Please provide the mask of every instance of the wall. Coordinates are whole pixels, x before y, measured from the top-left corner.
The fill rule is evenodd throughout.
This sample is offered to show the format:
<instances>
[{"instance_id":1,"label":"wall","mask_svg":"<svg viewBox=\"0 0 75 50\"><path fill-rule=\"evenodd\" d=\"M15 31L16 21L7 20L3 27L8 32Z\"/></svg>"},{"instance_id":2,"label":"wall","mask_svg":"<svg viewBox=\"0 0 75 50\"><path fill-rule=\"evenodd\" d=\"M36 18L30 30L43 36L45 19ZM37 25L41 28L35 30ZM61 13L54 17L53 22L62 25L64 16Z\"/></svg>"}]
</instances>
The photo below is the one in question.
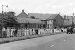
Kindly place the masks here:
<instances>
[{"instance_id":1,"label":"wall","mask_svg":"<svg viewBox=\"0 0 75 50\"><path fill-rule=\"evenodd\" d=\"M53 22L53 26L56 27L57 26L58 27L63 26L64 22L64 18L63 20L62 16L58 15L54 18Z\"/></svg>"}]
</instances>

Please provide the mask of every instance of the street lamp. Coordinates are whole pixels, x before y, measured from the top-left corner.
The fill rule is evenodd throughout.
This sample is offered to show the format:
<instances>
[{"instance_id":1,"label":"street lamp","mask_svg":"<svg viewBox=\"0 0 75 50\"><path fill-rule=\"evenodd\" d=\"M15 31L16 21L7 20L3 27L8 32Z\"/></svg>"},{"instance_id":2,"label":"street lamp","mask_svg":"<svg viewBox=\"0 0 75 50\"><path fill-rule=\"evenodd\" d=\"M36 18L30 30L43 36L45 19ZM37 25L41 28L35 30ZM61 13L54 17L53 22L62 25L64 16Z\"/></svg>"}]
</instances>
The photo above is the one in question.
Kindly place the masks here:
<instances>
[{"instance_id":1,"label":"street lamp","mask_svg":"<svg viewBox=\"0 0 75 50\"><path fill-rule=\"evenodd\" d=\"M3 28L3 23L4 11L3 10L4 6L7 7L9 6L7 5L2 5L2 30ZM2 38L3 36L3 29L2 31Z\"/></svg>"}]
</instances>

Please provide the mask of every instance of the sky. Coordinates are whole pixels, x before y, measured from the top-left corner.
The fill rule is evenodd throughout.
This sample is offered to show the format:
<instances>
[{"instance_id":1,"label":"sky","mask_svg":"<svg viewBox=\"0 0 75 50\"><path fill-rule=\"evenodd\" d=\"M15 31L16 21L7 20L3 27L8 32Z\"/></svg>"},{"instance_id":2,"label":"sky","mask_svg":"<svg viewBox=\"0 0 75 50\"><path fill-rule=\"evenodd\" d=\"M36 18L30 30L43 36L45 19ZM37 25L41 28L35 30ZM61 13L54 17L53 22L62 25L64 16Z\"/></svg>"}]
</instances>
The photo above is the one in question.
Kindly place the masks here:
<instances>
[{"instance_id":1,"label":"sky","mask_svg":"<svg viewBox=\"0 0 75 50\"><path fill-rule=\"evenodd\" d=\"M57 13L61 12L60 13L60 14L65 15L72 15L72 13L75 13L75 0L0 0L0 13L2 10L2 6L1 8L2 4L4 5L8 5L8 8L4 6L4 10L3 8L4 12L13 11L17 14L21 13L21 12L23 8L26 13L49 13L47 14L52 13L50 14L54 13L52 14Z\"/></svg>"}]
</instances>

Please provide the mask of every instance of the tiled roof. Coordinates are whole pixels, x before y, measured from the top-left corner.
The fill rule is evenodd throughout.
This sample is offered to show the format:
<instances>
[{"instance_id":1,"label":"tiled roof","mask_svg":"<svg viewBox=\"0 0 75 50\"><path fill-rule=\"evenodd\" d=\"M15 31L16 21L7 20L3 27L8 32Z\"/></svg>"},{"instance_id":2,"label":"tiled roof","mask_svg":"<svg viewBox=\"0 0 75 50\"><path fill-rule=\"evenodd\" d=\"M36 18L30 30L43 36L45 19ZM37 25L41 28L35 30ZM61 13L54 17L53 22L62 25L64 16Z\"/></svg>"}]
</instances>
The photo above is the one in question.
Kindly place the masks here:
<instances>
[{"instance_id":1,"label":"tiled roof","mask_svg":"<svg viewBox=\"0 0 75 50\"><path fill-rule=\"evenodd\" d=\"M73 21L75 25L75 17L72 16L68 16L67 18L69 19L69 22L72 22L72 17L73 17Z\"/></svg>"},{"instance_id":2,"label":"tiled roof","mask_svg":"<svg viewBox=\"0 0 75 50\"><path fill-rule=\"evenodd\" d=\"M24 11L23 9L22 12L16 17L24 17L28 18L28 16Z\"/></svg>"},{"instance_id":3,"label":"tiled roof","mask_svg":"<svg viewBox=\"0 0 75 50\"><path fill-rule=\"evenodd\" d=\"M67 19L64 19L64 25L72 25L72 17L73 17L73 22L75 26L75 17L74 17L72 16L67 16L66 15Z\"/></svg>"},{"instance_id":4,"label":"tiled roof","mask_svg":"<svg viewBox=\"0 0 75 50\"><path fill-rule=\"evenodd\" d=\"M42 20L45 20L49 18L49 19L53 19L59 14L47 14L35 13L30 13L29 12L28 17L33 16L36 18L38 18Z\"/></svg>"},{"instance_id":5,"label":"tiled roof","mask_svg":"<svg viewBox=\"0 0 75 50\"><path fill-rule=\"evenodd\" d=\"M71 25L72 23L72 21L70 20L64 20L64 26Z\"/></svg>"},{"instance_id":6,"label":"tiled roof","mask_svg":"<svg viewBox=\"0 0 75 50\"><path fill-rule=\"evenodd\" d=\"M17 21L20 23L35 23L42 24L46 24L38 19L34 19L22 17L23 18L19 17L18 16Z\"/></svg>"}]
</instances>

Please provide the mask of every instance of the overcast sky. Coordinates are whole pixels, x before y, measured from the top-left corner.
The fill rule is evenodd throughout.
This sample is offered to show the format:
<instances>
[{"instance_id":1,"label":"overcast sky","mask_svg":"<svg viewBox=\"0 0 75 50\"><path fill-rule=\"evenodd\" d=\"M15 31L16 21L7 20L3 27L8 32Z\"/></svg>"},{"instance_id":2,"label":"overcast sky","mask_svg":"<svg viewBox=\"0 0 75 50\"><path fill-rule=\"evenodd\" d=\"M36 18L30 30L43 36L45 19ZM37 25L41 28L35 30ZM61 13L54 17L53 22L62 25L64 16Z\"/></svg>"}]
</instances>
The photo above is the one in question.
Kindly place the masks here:
<instances>
[{"instance_id":1,"label":"overcast sky","mask_svg":"<svg viewBox=\"0 0 75 50\"><path fill-rule=\"evenodd\" d=\"M75 0L0 0L0 13L2 11L1 6L2 4L10 6L8 8L4 7L4 11L15 11L18 15L20 13L22 9L24 9L26 13L59 13L59 11L61 15L62 14L72 15L73 11L75 14Z\"/></svg>"}]
</instances>

